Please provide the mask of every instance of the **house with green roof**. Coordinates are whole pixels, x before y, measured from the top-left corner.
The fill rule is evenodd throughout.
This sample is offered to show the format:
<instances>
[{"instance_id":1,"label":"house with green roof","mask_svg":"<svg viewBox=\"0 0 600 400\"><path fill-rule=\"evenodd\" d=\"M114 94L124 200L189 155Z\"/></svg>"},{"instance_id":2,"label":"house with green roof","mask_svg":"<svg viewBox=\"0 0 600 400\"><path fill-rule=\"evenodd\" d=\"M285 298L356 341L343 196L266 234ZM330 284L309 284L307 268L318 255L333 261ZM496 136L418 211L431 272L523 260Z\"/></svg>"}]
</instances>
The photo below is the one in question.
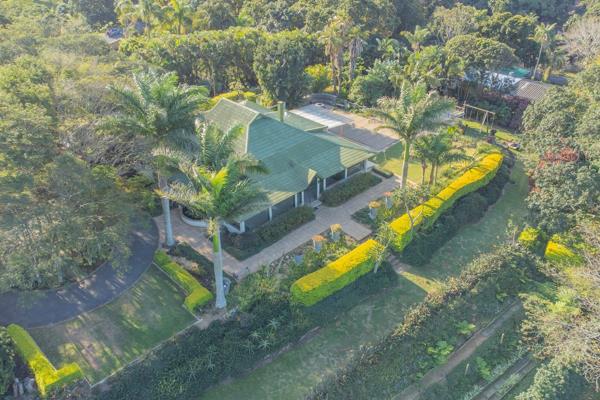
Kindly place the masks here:
<instances>
[{"instance_id":1,"label":"house with green roof","mask_svg":"<svg viewBox=\"0 0 600 400\"><path fill-rule=\"evenodd\" d=\"M235 147L237 152L250 155L263 162L269 172L251 177L268 196L268 206L263 209L240 217L235 221L228 221L232 231L244 232L257 227L294 207L316 205L322 193L351 176L367 170L367 160L375 155L362 146L327 132L325 126L295 114L286 112L283 103L278 103L278 109L274 111L250 101L236 102L222 98L213 108L203 113L201 117L225 131L240 125L244 127L244 133Z\"/></svg>"}]
</instances>

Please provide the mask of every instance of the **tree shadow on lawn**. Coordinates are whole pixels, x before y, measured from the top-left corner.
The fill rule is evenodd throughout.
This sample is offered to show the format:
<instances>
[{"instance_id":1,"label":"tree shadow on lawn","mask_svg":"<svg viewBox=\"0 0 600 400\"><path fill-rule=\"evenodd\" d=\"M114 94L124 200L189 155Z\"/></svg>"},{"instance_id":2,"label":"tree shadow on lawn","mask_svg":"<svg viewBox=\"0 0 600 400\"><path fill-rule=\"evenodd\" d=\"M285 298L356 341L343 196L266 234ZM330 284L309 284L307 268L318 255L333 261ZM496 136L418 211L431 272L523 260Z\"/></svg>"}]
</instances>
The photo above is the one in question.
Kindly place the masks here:
<instances>
[{"instance_id":1,"label":"tree shadow on lawn","mask_svg":"<svg viewBox=\"0 0 600 400\"><path fill-rule=\"evenodd\" d=\"M184 294L165 276L154 266L149 269L135 286L116 300L96 310L83 314L72 320L60 324L30 330L32 335L49 358L57 366L70 362L77 362L90 382L95 383L124 366L193 322L194 318L183 306Z\"/></svg>"}]
</instances>

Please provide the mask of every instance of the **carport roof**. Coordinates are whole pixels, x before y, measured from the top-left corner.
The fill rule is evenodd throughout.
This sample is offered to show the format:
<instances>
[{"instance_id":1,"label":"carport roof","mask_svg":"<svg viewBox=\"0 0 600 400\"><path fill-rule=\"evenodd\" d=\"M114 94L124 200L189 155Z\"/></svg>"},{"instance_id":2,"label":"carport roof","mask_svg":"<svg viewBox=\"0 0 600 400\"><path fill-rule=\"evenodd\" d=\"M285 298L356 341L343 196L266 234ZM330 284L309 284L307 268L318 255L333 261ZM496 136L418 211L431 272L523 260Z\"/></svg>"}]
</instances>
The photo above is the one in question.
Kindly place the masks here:
<instances>
[{"instance_id":1,"label":"carport roof","mask_svg":"<svg viewBox=\"0 0 600 400\"><path fill-rule=\"evenodd\" d=\"M339 126L352 124L352 119L332 112L326 108L315 104L311 104L291 111L291 113L295 114L306 119L308 119L325 126L330 129Z\"/></svg>"}]
</instances>

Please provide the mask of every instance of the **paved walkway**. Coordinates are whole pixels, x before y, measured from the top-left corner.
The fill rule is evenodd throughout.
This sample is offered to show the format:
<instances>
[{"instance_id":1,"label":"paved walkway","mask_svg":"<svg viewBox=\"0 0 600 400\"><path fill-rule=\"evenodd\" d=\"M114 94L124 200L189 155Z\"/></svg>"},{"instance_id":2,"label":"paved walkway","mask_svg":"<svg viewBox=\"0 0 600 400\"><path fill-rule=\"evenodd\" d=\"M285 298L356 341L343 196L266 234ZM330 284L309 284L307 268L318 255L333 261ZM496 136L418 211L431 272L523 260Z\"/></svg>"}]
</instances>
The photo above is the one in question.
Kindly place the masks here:
<instances>
[{"instance_id":1,"label":"paved walkway","mask_svg":"<svg viewBox=\"0 0 600 400\"><path fill-rule=\"evenodd\" d=\"M110 263L103 264L87 278L58 289L30 291L11 291L0 294L0 326L15 323L27 328L31 328L53 324L65 321L110 302L132 286L151 264L154 253L158 245L158 230L155 224L150 220L146 227L135 229L132 233L131 255L128 260L126 268L115 270Z\"/></svg>"},{"instance_id":2,"label":"paved walkway","mask_svg":"<svg viewBox=\"0 0 600 400\"><path fill-rule=\"evenodd\" d=\"M517 302L504 311L487 326L474 334L458 349L451 354L446 364L436 368L425 374L421 380L407 388L394 398L394 400L417 400L424 391L431 386L444 380L448 374L458 366L462 362L470 357L480 345L481 345L491 336L513 315L520 310L522 306L520 302Z\"/></svg>"},{"instance_id":3,"label":"paved walkway","mask_svg":"<svg viewBox=\"0 0 600 400\"><path fill-rule=\"evenodd\" d=\"M341 225L344 232L360 242L370 234L371 230L361 224L354 221L350 216L367 205L370 201L378 199L386 192L391 191L400 185L398 178L392 177L371 188L355 197L338 207L333 208L322 206L315 212L316 219L304 225L287 235L277 242L245 260L239 261L224 251L224 269L227 273L241 278L258 270L262 265L267 265L310 240L313 236L328 230L331 225L337 223ZM172 219L174 235L177 241L188 243L197 251L212 260L212 246L205 233L204 229L189 226L182 221L178 210L172 210ZM164 228L163 216L158 216L155 220L161 231L161 238L164 234Z\"/></svg>"}]
</instances>

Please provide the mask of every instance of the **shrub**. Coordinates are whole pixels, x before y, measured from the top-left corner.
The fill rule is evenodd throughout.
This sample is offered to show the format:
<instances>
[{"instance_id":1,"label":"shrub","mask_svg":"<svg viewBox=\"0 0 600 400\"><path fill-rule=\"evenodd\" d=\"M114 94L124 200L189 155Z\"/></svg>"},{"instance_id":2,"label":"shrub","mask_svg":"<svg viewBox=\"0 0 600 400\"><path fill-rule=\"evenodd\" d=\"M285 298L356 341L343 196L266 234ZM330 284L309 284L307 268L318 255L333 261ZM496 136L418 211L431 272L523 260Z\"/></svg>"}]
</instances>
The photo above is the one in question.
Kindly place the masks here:
<instances>
[{"instance_id":1,"label":"shrub","mask_svg":"<svg viewBox=\"0 0 600 400\"><path fill-rule=\"evenodd\" d=\"M541 230L537 228L531 227L526 227L520 234L518 238L519 243L528 250L533 252L539 255L543 255L546 248Z\"/></svg>"},{"instance_id":2,"label":"shrub","mask_svg":"<svg viewBox=\"0 0 600 400\"><path fill-rule=\"evenodd\" d=\"M475 192L468 195L458 201L451 214L455 217L458 226L462 226L479 220L484 215L486 210L487 210L488 204L487 200L479 193Z\"/></svg>"},{"instance_id":3,"label":"shrub","mask_svg":"<svg viewBox=\"0 0 600 400\"><path fill-rule=\"evenodd\" d=\"M331 74L330 69L326 66L322 64L316 64L305 67L305 71L309 78L310 85L310 89L311 93L321 93L330 85L331 81Z\"/></svg>"},{"instance_id":4,"label":"shrub","mask_svg":"<svg viewBox=\"0 0 600 400\"><path fill-rule=\"evenodd\" d=\"M16 347L19 354L25 361L33 373L41 396L44 397L52 391L68 385L82 378L83 376L79 366L75 363L71 363L58 370L53 366L26 330L16 324L10 324L7 329Z\"/></svg>"},{"instance_id":5,"label":"shrub","mask_svg":"<svg viewBox=\"0 0 600 400\"><path fill-rule=\"evenodd\" d=\"M396 236L393 246L396 251L401 252L413 238L413 229L411 229L411 216L413 220L414 228L421 226L425 228L432 225L441 214L444 211L449 208L460 198L486 185L495 175L502 163L503 155L499 153L495 153L486 156L475 166L464 173L436 195L424 203L412 209L409 214L405 214L390 223L391 229L395 232Z\"/></svg>"},{"instance_id":6,"label":"shrub","mask_svg":"<svg viewBox=\"0 0 600 400\"><path fill-rule=\"evenodd\" d=\"M0 395L6 392L9 388L12 382L13 382L15 365L14 356L14 346L12 341L5 328L0 327Z\"/></svg>"},{"instance_id":7,"label":"shrub","mask_svg":"<svg viewBox=\"0 0 600 400\"><path fill-rule=\"evenodd\" d=\"M225 250L239 260L245 259L267 247L307 222L314 220L315 217L313 208L306 206L294 208L275 218L271 221L255 229L254 231L241 234L226 235L223 243Z\"/></svg>"},{"instance_id":8,"label":"shrub","mask_svg":"<svg viewBox=\"0 0 600 400\"><path fill-rule=\"evenodd\" d=\"M264 244L270 244L280 239L288 233L307 222L311 221L315 218L314 211L311 207L304 206L291 209L277 218L263 225L256 229L255 233Z\"/></svg>"},{"instance_id":9,"label":"shrub","mask_svg":"<svg viewBox=\"0 0 600 400\"><path fill-rule=\"evenodd\" d=\"M560 242L561 238L556 235L555 234L547 244L544 255L545 259L556 264L577 264L581 262L581 257L577 254L571 249L564 244Z\"/></svg>"},{"instance_id":10,"label":"shrub","mask_svg":"<svg viewBox=\"0 0 600 400\"><path fill-rule=\"evenodd\" d=\"M377 177L370 173L361 173L350 178L331 189L324 192L321 198L324 205L331 207L339 206L351 198L371 187L376 185L382 181L381 178Z\"/></svg>"},{"instance_id":11,"label":"shrub","mask_svg":"<svg viewBox=\"0 0 600 400\"><path fill-rule=\"evenodd\" d=\"M292 300L307 306L313 305L332 294L338 291L368 272L374 267L374 264L371 252L376 250L379 245L376 241L371 239L362 244L333 262L318 270L299 279L291 285L291 290Z\"/></svg>"},{"instance_id":12,"label":"shrub","mask_svg":"<svg viewBox=\"0 0 600 400\"><path fill-rule=\"evenodd\" d=\"M163 251L156 251L154 258L155 262L170 278L180 286L181 286L188 296L184 299L184 306L191 312L204 305L212 299L213 297L212 293L201 285L191 274L178 264L172 261L168 255Z\"/></svg>"}]
</instances>

